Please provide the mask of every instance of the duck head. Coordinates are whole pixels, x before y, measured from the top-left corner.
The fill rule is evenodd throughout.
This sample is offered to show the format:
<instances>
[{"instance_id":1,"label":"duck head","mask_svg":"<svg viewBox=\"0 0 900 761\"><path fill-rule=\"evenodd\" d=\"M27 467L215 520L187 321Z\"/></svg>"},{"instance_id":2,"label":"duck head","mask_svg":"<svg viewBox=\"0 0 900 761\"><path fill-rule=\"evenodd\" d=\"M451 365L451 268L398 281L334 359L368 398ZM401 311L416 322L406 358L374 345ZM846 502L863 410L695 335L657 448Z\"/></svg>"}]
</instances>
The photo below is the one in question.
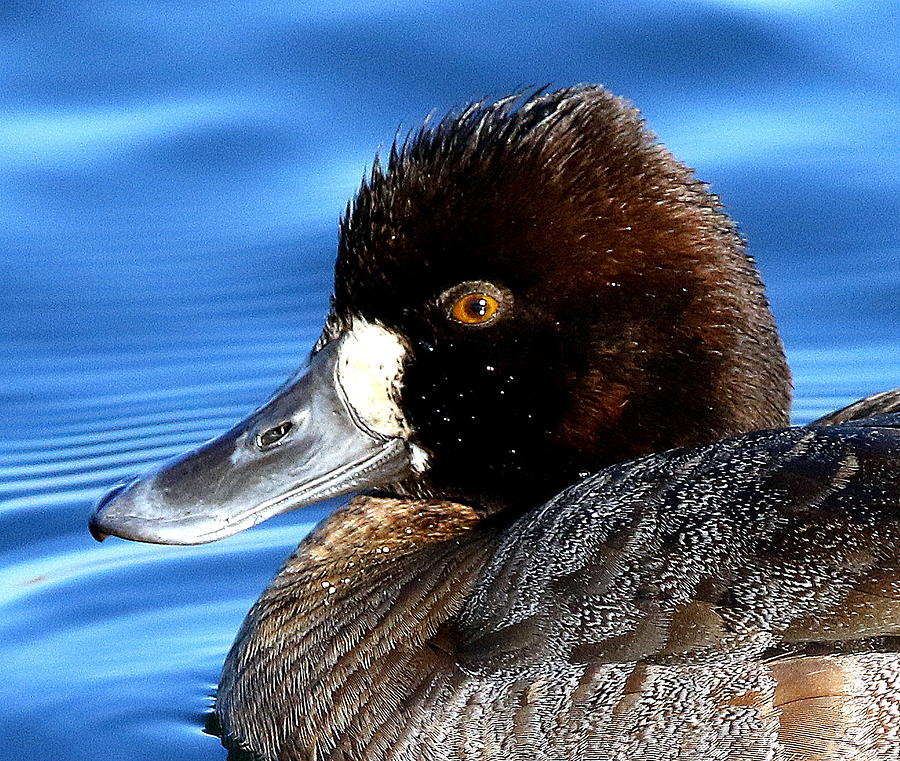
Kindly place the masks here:
<instances>
[{"instance_id":1,"label":"duck head","mask_svg":"<svg viewBox=\"0 0 900 761\"><path fill-rule=\"evenodd\" d=\"M221 437L112 493L101 501L90 521L95 534L166 543L201 543L234 533L277 513L339 494L372 488L410 497L451 499L490 512L535 506L581 476L618 461L672 447L705 444L729 434L786 424L790 395L789 371L757 271L717 199L655 139L630 105L597 87L582 87L474 105L421 129L374 166L342 220L331 312L306 370L287 383L268 403Z\"/></svg>"}]
</instances>

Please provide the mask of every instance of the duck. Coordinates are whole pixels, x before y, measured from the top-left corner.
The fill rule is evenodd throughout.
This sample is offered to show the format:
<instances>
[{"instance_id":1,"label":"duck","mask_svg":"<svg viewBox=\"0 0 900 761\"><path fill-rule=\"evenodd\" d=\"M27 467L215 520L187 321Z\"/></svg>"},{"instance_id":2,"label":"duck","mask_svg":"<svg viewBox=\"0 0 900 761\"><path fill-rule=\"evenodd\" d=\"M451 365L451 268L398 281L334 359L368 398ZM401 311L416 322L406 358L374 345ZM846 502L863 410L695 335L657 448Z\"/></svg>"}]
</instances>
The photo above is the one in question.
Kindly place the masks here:
<instances>
[{"instance_id":1,"label":"duck","mask_svg":"<svg viewBox=\"0 0 900 761\"><path fill-rule=\"evenodd\" d=\"M245 420L209 443L109 492L89 517L92 535L166 544L195 544L221 539L283 512L353 494L302 541L248 614L225 661L215 706L224 744L233 751L277 761L700 761L900 759L900 389L875 395L806 426L790 426L791 375L757 267L718 198L661 144L632 105L599 86L585 85L472 103L409 134L375 162L341 219L331 308L306 365Z\"/></svg>"}]
</instances>

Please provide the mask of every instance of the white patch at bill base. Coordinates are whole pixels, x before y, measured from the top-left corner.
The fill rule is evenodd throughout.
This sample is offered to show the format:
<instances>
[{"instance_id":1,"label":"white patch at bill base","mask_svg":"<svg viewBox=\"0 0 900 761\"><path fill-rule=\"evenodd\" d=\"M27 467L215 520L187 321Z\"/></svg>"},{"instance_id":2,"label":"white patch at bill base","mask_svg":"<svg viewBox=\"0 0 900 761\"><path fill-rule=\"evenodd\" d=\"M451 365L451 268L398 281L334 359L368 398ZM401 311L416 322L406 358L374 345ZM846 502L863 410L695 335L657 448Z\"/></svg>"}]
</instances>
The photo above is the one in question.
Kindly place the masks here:
<instances>
[{"instance_id":1,"label":"white patch at bill base","mask_svg":"<svg viewBox=\"0 0 900 761\"><path fill-rule=\"evenodd\" d=\"M346 401L360 421L373 432L381 436L407 438L411 432L399 403L404 361L407 351L404 342L397 334L377 324L360 319L354 319L350 329L342 335L337 362L337 379Z\"/></svg>"},{"instance_id":2,"label":"white patch at bill base","mask_svg":"<svg viewBox=\"0 0 900 761\"><path fill-rule=\"evenodd\" d=\"M427 469L429 464L429 457L428 453L425 449L414 443L410 443L410 464L414 471L421 473Z\"/></svg>"}]
</instances>

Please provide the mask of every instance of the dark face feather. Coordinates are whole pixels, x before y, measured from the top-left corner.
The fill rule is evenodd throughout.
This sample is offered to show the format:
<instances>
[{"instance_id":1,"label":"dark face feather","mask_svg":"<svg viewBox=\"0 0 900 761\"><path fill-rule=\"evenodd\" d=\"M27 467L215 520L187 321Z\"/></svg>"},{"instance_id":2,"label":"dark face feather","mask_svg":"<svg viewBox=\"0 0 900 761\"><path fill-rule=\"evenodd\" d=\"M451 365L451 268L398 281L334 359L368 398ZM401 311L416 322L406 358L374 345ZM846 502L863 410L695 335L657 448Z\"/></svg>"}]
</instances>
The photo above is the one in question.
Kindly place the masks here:
<instances>
[{"instance_id":1,"label":"dark face feather","mask_svg":"<svg viewBox=\"0 0 900 761\"><path fill-rule=\"evenodd\" d=\"M759 279L736 231L713 196L646 131L635 110L602 89L587 87L472 107L423 131L392 152L385 170L377 165L344 218L336 272L334 311L338 323L358 315L402 334L410 347L401 399L417 443L433 455L428 472L401 485L409 493L453 498L490 506L533 505L590 470L651 451L709 442L729 434L786 423L790 378ZM465 281L485 281L511 293L512 303L488 326L454 323L440 295Z\"/></svg>"}]
</instances>

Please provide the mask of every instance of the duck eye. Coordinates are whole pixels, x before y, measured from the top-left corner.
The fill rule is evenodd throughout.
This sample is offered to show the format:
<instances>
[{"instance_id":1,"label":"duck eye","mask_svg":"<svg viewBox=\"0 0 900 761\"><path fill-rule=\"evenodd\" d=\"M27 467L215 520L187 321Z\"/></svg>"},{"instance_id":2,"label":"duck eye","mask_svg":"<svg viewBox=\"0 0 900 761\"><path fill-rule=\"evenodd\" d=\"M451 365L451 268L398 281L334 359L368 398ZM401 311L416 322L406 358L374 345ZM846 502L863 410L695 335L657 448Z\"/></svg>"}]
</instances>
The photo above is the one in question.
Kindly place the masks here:
<instances>
[{"instance_id":1,"label":"duck eye","mask_svg":"<svg viewBox=\"0 0 900 761\"><path fill-rule=\"evenodd\" d=\"M458 298L452 306L449 315L458 322L469 325L483 324L492 320L497 314L500 307L500 302L489 294L481 292L473 292Z\"/></svg>"},{"instance_id":2,"label":"duck eye","mask_svg":"<svg viewBox=\"0 0 900 761\"><path fill-rule=\"evenodd\" d=\"M269 448L279 443L293 427L292 421L285 421L277 425L264 431L257 435L256 440L257 446L261 449Z\"/></svg>"}]
</instances>

